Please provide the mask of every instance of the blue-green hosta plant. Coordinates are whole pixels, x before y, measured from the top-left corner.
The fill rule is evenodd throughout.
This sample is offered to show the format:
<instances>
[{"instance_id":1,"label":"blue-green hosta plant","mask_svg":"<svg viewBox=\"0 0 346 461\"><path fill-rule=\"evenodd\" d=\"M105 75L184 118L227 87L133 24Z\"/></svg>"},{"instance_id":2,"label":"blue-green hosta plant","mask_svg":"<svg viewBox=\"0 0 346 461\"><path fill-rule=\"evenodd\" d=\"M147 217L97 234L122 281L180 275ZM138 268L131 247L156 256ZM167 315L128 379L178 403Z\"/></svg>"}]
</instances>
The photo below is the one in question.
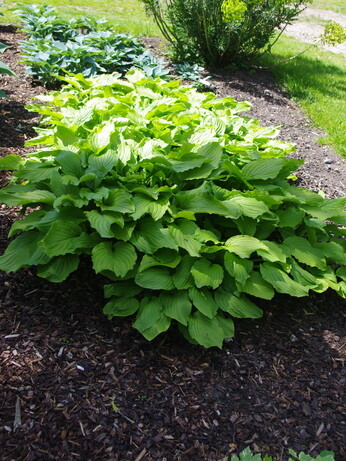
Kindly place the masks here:
<instances>
[{"instance_id":1,"label":"blue-green hosta plant","mask_svg":"<svg viewBox=\"0 0 346 461\"><path fill-rule=\"evenodd\" d=\"M224 339L234 336L233 318L258 318L263 312L256 305L256 298L271 300L276 292L302 297L331 288L342 296L346 296L345 238L346 198L326 199L320 194L294 186L287 179L302 162L284 156L294 148L275 139L277 128L262 128L256 120L237 115L250 106L230 98L216 99L215 95L180 86L179 82L147 78L138 71L131 71L123 81L118 75L105 75L87 79L81 75L67 77L69 84L59 91L40 98L46 103L31 106L31 110L42 114L42 126L37 129L38 136L27 144L41 146L40 150L23 158L12 154L0 160L0 168L14 171L12 183L0 191L0 201L10 206L23 206L23 218L15 221L9 235L14 238L0 260L0 269L9 272L37 265L37 275L53 282L61 282L78 269L81 254L90 256L95 272L108 278L104 291L107 302L103 311L109 316L135 316L133 326L150 341L175 323L187 339L207 347L221 347Z\"/></svg>"},{"instance_id":2,"label":"blue-green hosta plant","mask_svg":"<svg viewBox=\"0 0 346 461\"><path fill-rule=\"evenodd\" d=\"M17 14L22 24L22 29L27 36L26 40L21 41L22 57L28 74L38 79L47 86L51 86L59 82L57 75L66 75L66 72L75 73L81 72L86 77L103 73L118 72L124 74L133 67L140 68L147 76L166 76L169 72L164 61L157 58L139 42L136 38L126 34L117 33L106 26L104 20L96 21L86 17L67 20L55 15L54 8L47 6L28 6L22 5Z\"/></svg>"}]
</instances>

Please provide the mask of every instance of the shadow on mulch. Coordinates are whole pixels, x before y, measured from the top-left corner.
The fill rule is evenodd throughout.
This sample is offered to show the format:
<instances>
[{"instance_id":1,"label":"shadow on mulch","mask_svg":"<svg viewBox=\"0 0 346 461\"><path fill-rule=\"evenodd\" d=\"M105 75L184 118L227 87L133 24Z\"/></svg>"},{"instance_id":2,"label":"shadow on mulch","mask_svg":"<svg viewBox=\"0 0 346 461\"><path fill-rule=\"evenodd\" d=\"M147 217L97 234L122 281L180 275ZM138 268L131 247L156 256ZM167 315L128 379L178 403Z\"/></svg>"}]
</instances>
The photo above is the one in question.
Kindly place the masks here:
<instances>
[{"instance_id":1,"label":"shadow on mulch","mask_svg":"<svg viewBox=\"0 0 346 461\"><path fill-rule=\"evenodd\" d=\"M26 111L23 104L17 103L12 101L6 102L1 101L0 106L0 124L1 128L0 147L22 147L26 140L35 136L36 132L33 130L33 126L37 126L37 115ZM8 96L11 96L12 92L7 92Z\"/></svg>"}]
</instances>

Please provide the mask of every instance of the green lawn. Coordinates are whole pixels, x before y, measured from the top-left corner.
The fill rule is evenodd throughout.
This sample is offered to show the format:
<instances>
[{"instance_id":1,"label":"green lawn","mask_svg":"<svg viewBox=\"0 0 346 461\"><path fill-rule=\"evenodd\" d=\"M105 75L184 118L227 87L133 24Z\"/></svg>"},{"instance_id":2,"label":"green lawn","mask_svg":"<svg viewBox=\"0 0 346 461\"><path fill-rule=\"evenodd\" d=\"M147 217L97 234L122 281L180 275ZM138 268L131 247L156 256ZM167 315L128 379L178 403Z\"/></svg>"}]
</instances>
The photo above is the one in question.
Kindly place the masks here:
<instances>
[{"instance_id":1,"label":"green lawn","mask_svg":"<svg viewBox=\"0 0 346 461\"><path fill-rule=\"evenodd\" d=\"M332 10L339 13L343 13L346 14L346 4L345 0L313 0L311 7L314 8L329 10Z\"/></svg>"},{"instance_id":2,"label":"green lawn","mask_svg":"<svg viewBox=\"0 0 346 461\"><path fill-rule=\"evenodd\" d=\"M19 4L31 5L34 4L42 5L47 4L56 8L56 11L62 16L66 18L81 16L92 16L96 18L106 18L120 32L126 32L138 36L160 36L159 30L154 22L147 17L141 0L99 0L96 2L89 2L90 6L83 0L34 0L33 2L28 0L22 0L18 3L3 1L3 10L4 15L1 19L1 22L18 22L10 9L18 8Z\"/></svg>"},{"instance_id":3,"label":"green lawn","mask_svg":"<svg viewBox=\"0 0 346 461\"><path fill-rule=\"evenodd\" d=\"M287 63L272 66L272 71L278 84L287 91L291 98L301 106L316 126L325 131L327 135L319 142L333 145L336 150L346 157L346 59L341 55L334 54L314 48ZM290 58L305 49L309 45L303 44L292 38L282 37L273 48L272 55L264 58L265 64L270 65L279 61Z\"/></svg>"}]
</instances>

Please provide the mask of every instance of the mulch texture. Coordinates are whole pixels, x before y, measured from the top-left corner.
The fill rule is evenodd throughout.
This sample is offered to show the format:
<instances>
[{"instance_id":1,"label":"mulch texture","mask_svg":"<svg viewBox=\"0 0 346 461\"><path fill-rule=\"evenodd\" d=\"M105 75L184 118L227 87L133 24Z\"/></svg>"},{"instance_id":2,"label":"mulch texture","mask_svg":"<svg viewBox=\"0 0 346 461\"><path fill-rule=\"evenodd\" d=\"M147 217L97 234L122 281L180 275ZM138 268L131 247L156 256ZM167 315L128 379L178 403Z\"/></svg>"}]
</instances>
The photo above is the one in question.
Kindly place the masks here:
<instances>
[{"instance_id":1,"label":"mulch texture","mask_svg":"<svg viewBox=\"0 0 346 461\"><path fill-rule=\"evenodd\" d=\"M337 461L346 460L346 326L345 301L332 293L297 299L281 295L269 303L262 303L265 313L263 320L237 320L236 337L221 350L207 350L188 344L173 330L149 343L131 328L131 319L107 320L103 315L102 278L94 276L86 260L79 271L63 283L55 285L40 279L29 268L14 274L0 273L0 460L31 461L41 460L198 461L221 460L249 445L255 452L265 452L286 461L288 447L315 455L324 449L334 450ZM319 134L286 96L276 88L267 72L252 74L216 72L212 75L219 95L230 95L240 100L248 100L254 104L251 114L266 124L283 124L282 137L297 143L297 155L307 160L299 172L299 183L314 190L323 189L330 198L346 195L344 180L346 176L345 162L326 147L315 143ZM0 40L12 46L0 58L16 71L18 78L1 76L1 86L10 97L0 101L0 155L27 152L22 143L32 136L38 118L23 109L31 97L46 90L34 85L19 63L18 40L21 36L13 28L0 25ZM0 253L8 244L7 233L17 211L3 206L0 210ZM1 172L0 185L6 184L8 175Z\"/></svg>"}]
</instances>

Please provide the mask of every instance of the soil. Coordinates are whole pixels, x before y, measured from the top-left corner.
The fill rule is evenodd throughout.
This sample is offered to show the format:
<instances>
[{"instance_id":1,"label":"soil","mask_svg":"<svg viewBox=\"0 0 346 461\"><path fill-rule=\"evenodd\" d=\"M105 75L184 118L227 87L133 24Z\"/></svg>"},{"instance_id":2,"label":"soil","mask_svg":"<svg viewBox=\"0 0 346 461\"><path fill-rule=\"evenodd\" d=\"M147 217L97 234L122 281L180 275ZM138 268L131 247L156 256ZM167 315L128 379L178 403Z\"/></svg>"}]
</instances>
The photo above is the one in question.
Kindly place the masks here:
<instances>
[{"instance_id":1,"label":"soil","mask_svg":"<svg viewBox=\"0 0 346 461\"><path fill-rule=\"evenodd\" d=\"M269 305L262 303L265 313L261 320L238 320L236 337L226 344L223 350L207 350L188 344L174 331L149 343L131 328L131 319L107 320L102 314L102 279L94 276L86 260L79 271L63 283L55 285L40 279L29 268L14 274L0 273L0 431L1 461L31 461L42 460L197 461L222 460L248 446L256 452L269 453L279 460L288 460L288 448L314 455L325 449L333 450L337 461L346 460L346 328L345 301L332 293L297 299L279 295ZM292 102L275 86L268 73L258 72L254 74L215 72L212 77L218 94L252 102L251 116L261 119L262 123L283 125L282 137L297 144L297 155L307 161L298 173L301 185L316 190L322 189L330 198L345 195L346 162L326 147L315 143L320 134ZM1 76L1 87L9 97L0 101L1 155L27 152L22 143L32 136L38 118L24 109L31 97L46 90L34 85L19 63L18 40L21 36L13 28L1 25L0 40L11 46L1 58L17 72L17 77ZM3 206L0 210L0 252L8 245L7 233L17 211ZM4 186L9 175L2 173L1 180Z\"/></svg>"}]
</instances>

